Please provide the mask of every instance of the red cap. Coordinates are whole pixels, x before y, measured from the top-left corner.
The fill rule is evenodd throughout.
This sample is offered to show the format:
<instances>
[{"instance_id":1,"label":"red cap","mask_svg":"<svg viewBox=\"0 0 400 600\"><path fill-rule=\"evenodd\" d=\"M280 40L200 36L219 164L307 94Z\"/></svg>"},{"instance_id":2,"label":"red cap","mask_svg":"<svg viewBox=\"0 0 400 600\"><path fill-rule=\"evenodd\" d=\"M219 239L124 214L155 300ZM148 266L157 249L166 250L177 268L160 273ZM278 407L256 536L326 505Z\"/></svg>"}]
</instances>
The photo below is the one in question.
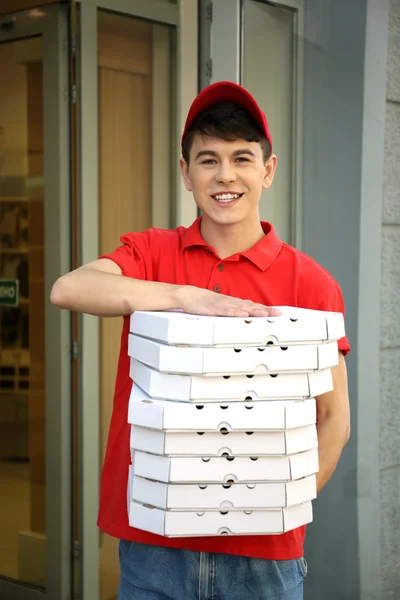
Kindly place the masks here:
<instances>
[{"instance_id":1,"label":"red cap","mask_svg":"<svg viewBox=\"0 0 400 600\"><path fill-rule=\"evenodd\" d=\"M269 143L272 150L272 141L266 117L254 98L245 88L233 82L225 81L221 81L213 84L202 90L192 103L186 121L181 141L182 143L197 115L208 107L217 103L226 101L235 103L245 109L256 120Z\"/></svg>"}]
</instances>

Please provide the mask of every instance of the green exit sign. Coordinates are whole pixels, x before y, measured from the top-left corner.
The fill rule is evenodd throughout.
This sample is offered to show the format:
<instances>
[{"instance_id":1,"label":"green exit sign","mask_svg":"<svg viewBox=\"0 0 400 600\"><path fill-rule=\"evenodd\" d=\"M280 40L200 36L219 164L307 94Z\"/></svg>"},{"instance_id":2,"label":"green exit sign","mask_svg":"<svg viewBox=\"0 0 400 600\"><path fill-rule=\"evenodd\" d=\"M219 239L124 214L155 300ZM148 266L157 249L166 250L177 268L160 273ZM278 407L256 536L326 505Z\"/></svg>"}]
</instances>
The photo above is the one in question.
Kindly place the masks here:
<instances>
[{"instance_id":1,"label":"green exit sign","mask_svg":"<svg viewBox=\"0 0 400 600\"><path fill-rule=\"evenodd\" d=\"M19 298L19 280L0 280L0 306L5 306L14 307L18 306Z\"/></svg>"}]
</instances>

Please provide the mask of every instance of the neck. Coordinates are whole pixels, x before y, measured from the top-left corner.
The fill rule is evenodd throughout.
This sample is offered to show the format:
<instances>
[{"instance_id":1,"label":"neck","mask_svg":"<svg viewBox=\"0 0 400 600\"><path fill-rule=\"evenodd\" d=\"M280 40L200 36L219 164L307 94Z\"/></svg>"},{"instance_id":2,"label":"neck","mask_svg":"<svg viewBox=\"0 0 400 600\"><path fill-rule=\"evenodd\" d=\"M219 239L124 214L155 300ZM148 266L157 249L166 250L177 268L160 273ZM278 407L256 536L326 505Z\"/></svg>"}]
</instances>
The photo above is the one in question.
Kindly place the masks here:
<instances>
[{"instance_id":1,"label":"neck","mask_svg":"<svg viewBox=\"0 0 400 600\"><path fill-rule=\"evenodd\" d=\"M210 221L207 217L203 216L201 223L201 234L205 242L210 246L214 248L218 256L223 259L238 253L247 251L260 241L265 236L258 214L257 219L250 223L248 221L241 223L229 225L224 224L220 225Z\"/></svg>"}]
</instances>

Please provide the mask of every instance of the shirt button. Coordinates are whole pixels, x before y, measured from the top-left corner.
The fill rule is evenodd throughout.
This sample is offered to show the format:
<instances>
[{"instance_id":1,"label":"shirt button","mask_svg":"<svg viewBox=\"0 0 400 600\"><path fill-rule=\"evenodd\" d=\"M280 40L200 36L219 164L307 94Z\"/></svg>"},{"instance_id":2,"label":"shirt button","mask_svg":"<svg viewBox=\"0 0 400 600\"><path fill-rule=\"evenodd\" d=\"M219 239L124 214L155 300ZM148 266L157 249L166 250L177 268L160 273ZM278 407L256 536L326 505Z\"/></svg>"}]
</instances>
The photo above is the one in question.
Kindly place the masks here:
<instances>
[{"instance_id":1,"label":"shirt button","mask_svg":"<svg viewBox=\"0 0 400 600\"><path fill-rule=\"evenodd\" d=\"M218 264L217 268L219 271L223 271L224 269L224 265L222 264Z\"/></svg>"},{"instance_id":2,"label":"shirt button","mask_svg":"<svg viewBox=\"0 0 400 600\"><path fill-rule=\"evenodd\" d=\"M215 286L213 289L215 290L213 291L219 293L221 290L220 286L216 285L218 286Z\"/></svg>"}]
</instances>

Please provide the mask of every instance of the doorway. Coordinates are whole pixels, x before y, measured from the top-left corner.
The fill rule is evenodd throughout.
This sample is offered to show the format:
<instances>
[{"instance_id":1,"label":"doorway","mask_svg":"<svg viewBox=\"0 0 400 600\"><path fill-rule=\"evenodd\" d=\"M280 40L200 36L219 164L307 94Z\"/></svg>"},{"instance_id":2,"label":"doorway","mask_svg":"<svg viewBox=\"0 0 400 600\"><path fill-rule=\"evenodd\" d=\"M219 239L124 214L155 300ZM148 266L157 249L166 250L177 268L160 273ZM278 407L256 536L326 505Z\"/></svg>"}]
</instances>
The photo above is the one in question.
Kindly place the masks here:
<instances>
[{"instance_id":1,"label":"doorway","mask_svg":"<svg viewBox=\"0 0 400 600\"><path fill-rule=\"evenodd\" d=\"M147 3L134 2L121 14L113 1L82 3L78 6L77 103L79 139L79 195L80 243L79 264L85 263L117 248L124 233L156 227L167 228L175 226L179 209L176 191L178 175L177 94L177 27L179 20L179 8L173 3L154 0ZM79 393L77 428L79 440L78 449L79 476L77 485L79 568L76 578L80 597L100 600L114 600L117 595L119 580L118 541L98 531L97 524L99 482L110 423L123 319L98 319L89 315L81 315L78 330Z\"/></svg>"},{"instance_id":2,"label":"doorway","mask_svg":"<svg viewBox=\"0 0 400 600\"><path fill-rule=\"evenodd\" d=\"M174 39L175 31L171 26L99 9L97 16L99 141L99 239L100 253L110 252L119 246L121 234L131 231L141 231L153 227L170 228L173 223L172 181L176 162L173 158L173 85L175 73ZM104 458L111 414L123 319L101 319L99 336L100 360L100 442L101 464ZM102 534L100 538L99 565L99 600L108 600L116 598L119 580L118 541Z\"/></svg>"},{"instance_id":3,"label":"doorway","mask_svg":"<svg viewBox=\"0 0 400 600\"><path fill-rule=\"evenodd\" d=\"M201 43L200 54L202 63L201 74L201 87L222 80L234 81L244 86L253 94L268 120L273 141L273 152L277 154L278 168L271 188L263 192L260 201L260 218L273 224L277 233L282 240L301 249L302 241L302 170L303 74L304 0L220 0L216 3L209 0L200 0Z\"/></svg>"},{"instance_id":4,"label":"doorway","mask_svg":"<svg viewBox=\"0 0 400 600\"><path fill-rule=\"evenodd\" d=\"M67 71L68 59L67 46L62 44L67 35L67 14L64 8L53 6L25 11L0 17L0 73L2 84L0 99L0 531L0 597L26 600L39 597L63 597L60 590L69 588L71 568L70 557L60 550L70 544L69 520L70 502L60 499L70 482L70 467L65 452L70 446L68 412L70 379L68 353L59 351L60 341L69 344L69 316L55 313L49 305L49 291L52 283L68 264L68 251L60 245L69 241L68 216L62 213L68 200L68 179L61 175L68 166L68 99L61 101L68 83Z\"/></svg>"}]
</instances>

